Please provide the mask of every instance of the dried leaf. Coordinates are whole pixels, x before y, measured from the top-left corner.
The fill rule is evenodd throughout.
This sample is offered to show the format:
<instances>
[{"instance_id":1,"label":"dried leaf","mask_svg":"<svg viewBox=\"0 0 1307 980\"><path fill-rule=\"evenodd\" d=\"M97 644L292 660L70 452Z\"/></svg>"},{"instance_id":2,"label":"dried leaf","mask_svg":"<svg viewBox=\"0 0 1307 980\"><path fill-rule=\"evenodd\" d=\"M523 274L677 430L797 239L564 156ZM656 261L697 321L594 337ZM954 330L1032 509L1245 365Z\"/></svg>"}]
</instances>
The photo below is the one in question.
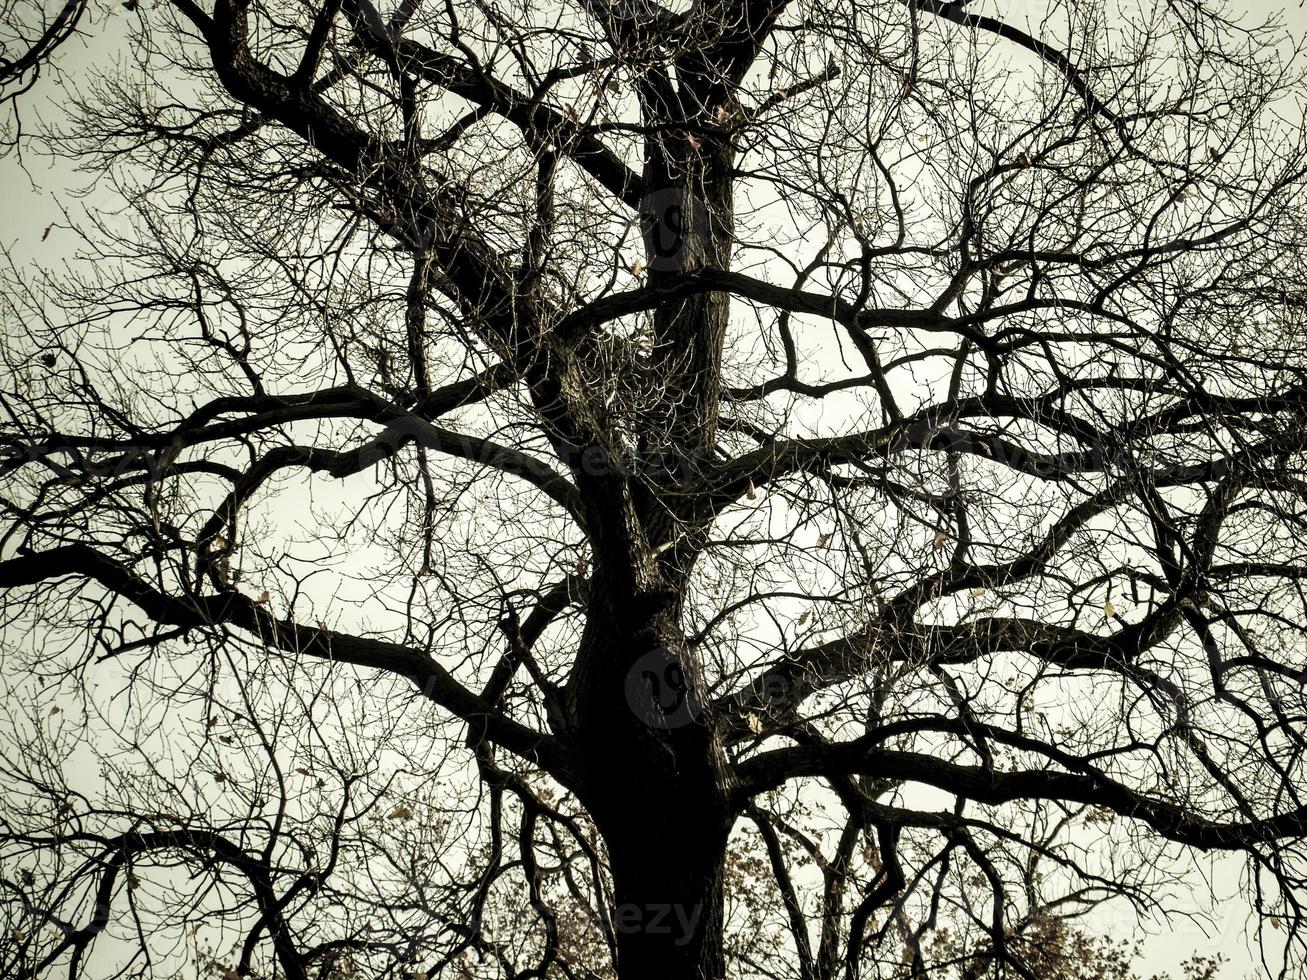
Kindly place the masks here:
<instances>
[{"instance_id":1,"label":"dried leaf","mask_svg":"<svg viewBox=\"0 0 1307 980\"><path fill-rule=\"evenodd\" d=\"M763 730L763 725L761 720L754 712L749 712L746 718L747 724L751 732L755 734L761 734Z\"/></svg>"},{"instance_id":2,"label":"dried leaf","mask_svg":"<svg viewBox=\"0 0 1307 980\"><path fill-rule=\"evenodd\" d=\"M1110 600L1104 603L1103 610L1105 617L1112 618L1116 616L1116 610L1112 602Z\"/></svg>"},{"instance_id":3,"label":"dried leaf","mask_svg":"<svg viewBox=\"0 0 1307 980\"><path fill-rule=\"evenodd\" d=\"M816 544L816 548L827 548L833 536L834 532L827 532L819 535Z\"/></svg>"},{"instance_id":4,"label":"dried leaf","mask_svg":"<svg viewBox=\"0 0 1307 980\"><path fill-rule=\"evenodd\" d=\"M752 480L750 479L746 493L746 498L749 500L756 500L758 496L757 492Z\"/></svg>"},{"instance_id":5,"label":"dried leaf","mask_svg":"<svg viewBox=\"0 0 1307 980\"><path fill-rule=\"evenodd\" d=\"M949 540L948 533L942 530L937 530L934 536L933 545L934 550L940 550L946 547Z\"/></svg>"},{"instance_id":6,"label":"dried leaf","mask_svg":"<svg viewBox=\"0 0 1307 980\"><path fill-rule=\"evenodd\" d=\"M262 590L259 595L256 601L259 604L268 604L270 601L270 595L268 590Z\"/></svg>"},{"instance_id":7,"label":"dried leaf","mask_svg":"<svg viewBox=\"0 0 1307 980\"><path fill-rule=\"evenodd\" d=\"M643 261L637 259L631 267L632 274L637 276L640 275L643 269Z\"/></svg>"},{"instance_id":8,"label":"dried leaf","mask_svg":"<svg viewBox=\"0 0 1307 980\"><path fill-rule=\"evenodd\" d=\"M727 123L731 118L731 112L724 106L718 105L715 110L715 119L718 124L723 125Z\"/></svg>"},{"instance_id":9,"label":"dried leaf","mask_svg":"<svg viewBox=\"0 0 1307 980\"><path fill-rule=\"evenodd\" d=\"M970 596L977 597L985 594L986 589L982 587L978 587L970 590Z\"/></svg>"},{"instance_id":10,"label":"dried leaf","mask_svg":"<svg viewBox=\"0 0 1307 980\"><path fill-rule=\"evenodd\" d=\"M412 811L401 803L395 807L388 815L388 819L397 820L407 820L412 818Z\"/></svg>"},{"instance_id":11,"label":"dried leaf","mask_svg":"<svg viewBox=\"0 0 1307 980\"><path fill-rule=\"evenodd\" d=\"M214 773L213 777L215 782L219 784L224 784L229 780L225 773L219 771Z\"/></svg>"},{"instance_id":12,"label":"dried leaf","mask_svg":"<svg viewBox=\"0 0 1307 980\"><path fill-rule=\"evenodd\" d=\"M54 716L60 714L62 710L60 706L54 704L50 709L47 716Z\"/></svg>"},{"instance_id":13,"label":"dried leaf","mask_svg":"<svg viewBox=\"0 0 1307 980\"><path fill-rule=\"evenodd\" d=\"M696 138L693 134L686 132L684 135L686 140L692 149L697 150L701 149L702 144L700 140Z\"/></svg>"}]
</instances>

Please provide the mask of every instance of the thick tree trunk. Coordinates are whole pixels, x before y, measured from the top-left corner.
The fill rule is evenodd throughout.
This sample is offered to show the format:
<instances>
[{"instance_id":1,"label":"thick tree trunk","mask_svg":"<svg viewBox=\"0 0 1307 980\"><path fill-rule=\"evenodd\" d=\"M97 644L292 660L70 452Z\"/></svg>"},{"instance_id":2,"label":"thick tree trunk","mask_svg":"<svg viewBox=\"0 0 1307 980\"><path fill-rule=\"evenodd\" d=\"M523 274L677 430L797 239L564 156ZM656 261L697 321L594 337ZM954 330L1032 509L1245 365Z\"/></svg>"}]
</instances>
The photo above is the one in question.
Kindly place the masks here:
<instances>
[{"instance_id":1,"label":"thick tree trunk","mask_svg":"<svg viewBox=\"0 0 1307 980\"><path fill-rule=\"evenodd\" d=\"M584 800L607 847L614 884L613 926L616 934L619 980L722 980L725 974L722 940L725 851L732 821L720 752L702 719L678 718L686 723L672 730L650 723L628 696L619 695L603 724L594 726L594 737L580 736L587 776Z\"/></svg>"},{"instance_id":2,"label":"thick tree trunk","mask_svg":"<svg viewBox=\"0 0 1307 980\"><path fill-rule=\"evenodd\" d=\"M681 819L659 820L656 814L632 814L626 827L611 829L606 838L614 880L613 926L616 934L619 980L722 980L725 975L723 944L723 874L728 825L720 818L693 819L694 814L680 814Z\"/></svg>"},{"instance_id":3,"label":"thick tree trunk","mask_svg":"<svg viewBox=\"0 0 1307 980\"><path fill-rule=\"evenodd\" d=\"M605 842L614 883L613 927L616 932L619 980L722 980L725 974L722 931L725 852L733 818L725 756L709 721L702 716L699 684L692 660L675 628L675 603L645 605L639 602L610 606L612 591L595 593L572 687L576 726L572 733L581 775L579 793Z\"/></svg>"}]
</instances>

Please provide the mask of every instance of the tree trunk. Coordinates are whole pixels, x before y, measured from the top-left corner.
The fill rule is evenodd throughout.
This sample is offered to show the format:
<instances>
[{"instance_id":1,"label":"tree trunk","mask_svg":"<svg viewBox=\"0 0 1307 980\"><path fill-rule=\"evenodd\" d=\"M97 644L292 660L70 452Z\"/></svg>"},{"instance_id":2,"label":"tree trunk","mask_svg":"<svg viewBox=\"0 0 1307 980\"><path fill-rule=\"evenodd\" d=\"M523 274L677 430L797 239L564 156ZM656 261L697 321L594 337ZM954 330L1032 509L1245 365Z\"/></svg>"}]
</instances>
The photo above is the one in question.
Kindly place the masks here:
<instances>
[{"instance_id":1,"label":"tree trunk","mask_svg":"<svg viewBox=\"0 0 1307 980\"><path fill-rule=\"evenodd\" d=\"M725 974L722 940L724 856L732 822L721 754L708 727L698 717L670 730L652 724L623 695L593 737L580 736L588 777L584 799L608 850L614 888L613 926L616 934L619 980L722 980Z\"/></svg>"},{"instance_id":2,"label":"tree trunk","mask_svg":"<svg viewBox=\"0 0 1307 980\"><path fill-rule=\"evenodd\" d=\"M733 820L725 755L709 720L703 717L700 685L693 660L674 627L676 610L665 605L653 613L639 603L610 606L612 592L595 594L572 683L576 726L572 734L581 776L579 795L593 818L608 850L614 886L613 926L616 935L619 980L722 980L725 974L723 947L723 876L726 846Z\"/></svg>"},{"instance_id":3,"label":"tree trunk","mask_svg":"<svg viewBox=\"0 0 1307 980\"><path fill-rule=\"evenodd\" d=\"M725 975L723 944L723 870L729 826L725 820L694 821L691 813L677 813L677 819L658 820L662 813L631 814L626 826L605 835L614 879L613 925L617 942L619 980L722 980Z\"/></svg>"}]
</instances>

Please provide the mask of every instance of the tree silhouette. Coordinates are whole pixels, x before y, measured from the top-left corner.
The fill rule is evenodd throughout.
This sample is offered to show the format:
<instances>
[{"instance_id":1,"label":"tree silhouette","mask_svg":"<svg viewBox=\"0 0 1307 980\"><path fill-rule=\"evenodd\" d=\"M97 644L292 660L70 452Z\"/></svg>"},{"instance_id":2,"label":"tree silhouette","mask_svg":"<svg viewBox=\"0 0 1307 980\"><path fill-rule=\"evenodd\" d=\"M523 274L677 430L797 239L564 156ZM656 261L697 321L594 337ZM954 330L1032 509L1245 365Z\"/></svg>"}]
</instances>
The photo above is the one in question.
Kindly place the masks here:
<instances>
[{"instance_id":1,"label":"tree silhouette","mask_svg":"<svg viewBox=\"0 0 1307 980\"><path fill-rule=\"evenodd\" d=\"M6 892L5 972L170 976L186 961L225 976L724 978L1075 976L1074 955L1128 969L1065 925L1096 906L1163 914L1203 853L1242 855L1248 896L1283 976L1302 965L1305 548L1304 173L1301 63L1280 28L1251 26L1206 5L1067 0L998 14L974 4L747 0L404 3L380 12L363 0L178 0L135 8L128 58L78 69L66 116L30 138L118 193L118 210L69 209L78 255L5 274L2 591L8 709L0 880ZM40 31L0 79L24 86L76 26L80 4Z\"/></svg>"}]
</instances>

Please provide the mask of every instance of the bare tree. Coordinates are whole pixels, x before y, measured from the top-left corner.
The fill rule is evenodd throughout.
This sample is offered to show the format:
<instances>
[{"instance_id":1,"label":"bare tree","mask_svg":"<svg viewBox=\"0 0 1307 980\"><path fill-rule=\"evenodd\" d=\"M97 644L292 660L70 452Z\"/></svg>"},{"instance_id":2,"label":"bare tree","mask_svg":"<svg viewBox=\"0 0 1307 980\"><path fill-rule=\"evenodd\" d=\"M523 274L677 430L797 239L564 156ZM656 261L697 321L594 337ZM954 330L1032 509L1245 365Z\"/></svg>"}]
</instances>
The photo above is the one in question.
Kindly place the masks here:
<instances>
[{"instance_id":1,"label":"bare tree","mask_svg":"<svg viewBox=\"0 0 1307 980\"><path fill-rule=\"evenodd\" d=\"M223 976L790 978L1048 976L1127 975L1129 962L1073 925L1095 907L1164 915L1208 853L1242 856L1250 906L1270 935L1268 971L1303 965L1306 576L1304 246L1307 149L1298 117L1302 63L1280 28L1248 25L1208 4L1061 0L1006 12L938 0L410 2L379 11L364 0L172 0L138 8L129 56L88 71L64 120L31 137L121 192L115 212L82 212L74 260L8 267L3 297L3 652L8 711L0 849L5 973L172 977L187 962ZM37 62L75 18L38 33Z\"/></svg>"},{"instance_id":2,"label":"bare tree","mask_svg":"<svg viewBox=\"0 0 1307 980\"><path fill-rule=\"evenodd\" d=\"M9 148L16 144L21 130L16 110L20 96L24 96L34 88L42 72L54 59L59 49L76 34L87 11L86 0L62 0L56 3L48 3L43 0L0 0L0 110L3 120L0 124L0 148Z\"/></svg>"}]
</instances>

